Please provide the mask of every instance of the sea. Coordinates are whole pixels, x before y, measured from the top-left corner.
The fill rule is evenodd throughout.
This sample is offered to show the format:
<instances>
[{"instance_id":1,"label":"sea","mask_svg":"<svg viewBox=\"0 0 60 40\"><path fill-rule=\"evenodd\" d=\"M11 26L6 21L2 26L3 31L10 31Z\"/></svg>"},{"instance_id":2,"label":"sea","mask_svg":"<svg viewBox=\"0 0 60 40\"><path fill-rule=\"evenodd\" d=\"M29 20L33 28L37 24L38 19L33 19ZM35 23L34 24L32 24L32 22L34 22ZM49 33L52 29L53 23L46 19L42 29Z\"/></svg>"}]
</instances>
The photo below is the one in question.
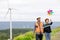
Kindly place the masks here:
<instances>
[{"instance_id":1,"label":"sea","mask_svg":"<svg viewBox=\"0 0 60 40\"><path fill-rule=\"evenodd\" d=\"M13 29L16 28L14 29L19 28L34 28L34 26L35 22L27 21L29 22L25 21L15 21L13 22L12 23L12 27ZM10 23L8 22L0 22L0 30L9 29L10 27ZM60 22L53 22L53 24L51 26L52 29L60 26Z\"/></svg>"}]
</instances>

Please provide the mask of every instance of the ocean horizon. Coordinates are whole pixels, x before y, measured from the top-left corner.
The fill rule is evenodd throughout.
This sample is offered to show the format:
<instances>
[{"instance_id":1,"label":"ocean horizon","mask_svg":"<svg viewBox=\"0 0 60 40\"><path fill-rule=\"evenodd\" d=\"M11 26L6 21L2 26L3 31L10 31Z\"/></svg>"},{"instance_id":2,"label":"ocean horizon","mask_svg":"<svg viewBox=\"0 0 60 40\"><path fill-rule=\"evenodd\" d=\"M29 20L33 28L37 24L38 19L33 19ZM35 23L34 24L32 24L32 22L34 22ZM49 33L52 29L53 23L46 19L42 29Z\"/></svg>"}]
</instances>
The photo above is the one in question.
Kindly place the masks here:
<instances>
[{"instance_id":1,"label":"ocean horizon","mask_svg":"<svg viewBox=\"0 0 60 40\"><path fill-rule=\"evenodd\" d=\"M17 21L19 22L12 22L12 27L13 29L16 28L14 29L19 28L34 28L34 23L36 22L32 22L28 21L29 22L25 21L27 22L21 21ZM9 26L9 22L0 22L0 30L9 29L10 27ZM60 22L53 22L52 26L51 27L52 29L60 26Z\"/></svg>"}]
</instances>

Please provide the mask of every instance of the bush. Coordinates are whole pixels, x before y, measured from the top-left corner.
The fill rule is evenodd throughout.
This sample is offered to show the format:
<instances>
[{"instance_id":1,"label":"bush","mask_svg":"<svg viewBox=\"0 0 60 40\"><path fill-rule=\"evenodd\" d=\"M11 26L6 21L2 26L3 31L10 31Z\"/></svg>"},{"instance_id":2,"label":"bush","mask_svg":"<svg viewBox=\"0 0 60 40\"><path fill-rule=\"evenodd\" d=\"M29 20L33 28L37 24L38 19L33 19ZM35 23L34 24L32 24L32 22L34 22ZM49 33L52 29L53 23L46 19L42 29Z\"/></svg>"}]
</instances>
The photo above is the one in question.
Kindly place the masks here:
<instances>
[{"instance_id":1,"label":"bush","mask_svg":"<svg viewBox=\"0 0 60 40\"><path fill-rule=\"evenodd\" d=\"M33 32L28 32L24 34L21 34L18 36L13 39L15 40L31 40L35 38L35 36L33 36Z\"/></svg>"}]
</instances>

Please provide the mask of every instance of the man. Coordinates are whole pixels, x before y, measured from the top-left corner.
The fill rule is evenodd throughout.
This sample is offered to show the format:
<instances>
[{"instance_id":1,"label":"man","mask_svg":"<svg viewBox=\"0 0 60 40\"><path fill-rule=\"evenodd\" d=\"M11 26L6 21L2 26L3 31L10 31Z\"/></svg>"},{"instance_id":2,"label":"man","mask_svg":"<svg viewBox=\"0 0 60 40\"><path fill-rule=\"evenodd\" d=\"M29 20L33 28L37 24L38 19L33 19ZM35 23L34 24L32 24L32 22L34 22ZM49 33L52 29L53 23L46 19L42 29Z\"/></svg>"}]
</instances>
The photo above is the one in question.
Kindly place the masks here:
<instances>
[{"instance_id":1,"label":"man","mask_svg":"<svg viewBox=\"0 0 60 40\"><path fill-rule=\"evenodd\" d=\"M41 18L39 16L37 19L37 23L36 21L34 31L36 34L36 40L42 40L43 36L43 23L41 22Z\"/></svg>"}]
</instances>

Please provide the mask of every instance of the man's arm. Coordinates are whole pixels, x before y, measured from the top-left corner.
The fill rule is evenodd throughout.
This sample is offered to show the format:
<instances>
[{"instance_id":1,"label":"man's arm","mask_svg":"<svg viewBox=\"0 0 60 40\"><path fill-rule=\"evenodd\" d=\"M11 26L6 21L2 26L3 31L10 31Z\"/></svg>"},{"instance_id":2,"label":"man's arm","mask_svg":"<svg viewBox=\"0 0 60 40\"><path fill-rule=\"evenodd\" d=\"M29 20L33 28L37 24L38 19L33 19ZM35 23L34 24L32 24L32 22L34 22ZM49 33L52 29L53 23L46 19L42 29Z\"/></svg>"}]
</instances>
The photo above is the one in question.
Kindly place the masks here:
<instances>
[{"instance_id":1,"label":"man's arm","mask_svg":"<svg viewBox=\"0 0 60 40\"><path fill-rule=\"evenodd\" d=\"M36 23L34 26L33 32L35 32L36 28Z\"/></svg>"}]
</instances>

